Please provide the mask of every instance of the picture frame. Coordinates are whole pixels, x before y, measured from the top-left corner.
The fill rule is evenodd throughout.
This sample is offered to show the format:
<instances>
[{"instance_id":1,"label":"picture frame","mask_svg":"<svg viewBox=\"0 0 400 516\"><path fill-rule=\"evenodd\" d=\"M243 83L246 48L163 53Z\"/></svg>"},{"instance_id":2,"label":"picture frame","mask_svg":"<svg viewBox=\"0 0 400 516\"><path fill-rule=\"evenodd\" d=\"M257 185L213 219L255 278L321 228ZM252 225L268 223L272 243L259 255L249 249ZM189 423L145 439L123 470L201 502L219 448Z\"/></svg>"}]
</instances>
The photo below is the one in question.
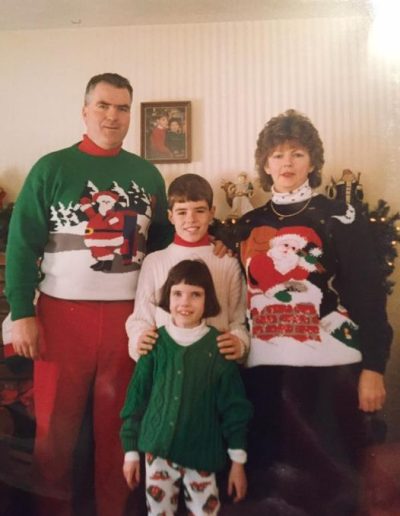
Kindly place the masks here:
<instances>
[{"instance_id":1,"label":"picture frame","mask_svg":"<svg viewBox=\"0 0 400 516\"><path fill-rule=\"evenodd\" d=\"M161 101L159 102L145 102L141 103L141 156L153 163L187 163L191 161L191 101Z\"/></svg>"}]
</instances>

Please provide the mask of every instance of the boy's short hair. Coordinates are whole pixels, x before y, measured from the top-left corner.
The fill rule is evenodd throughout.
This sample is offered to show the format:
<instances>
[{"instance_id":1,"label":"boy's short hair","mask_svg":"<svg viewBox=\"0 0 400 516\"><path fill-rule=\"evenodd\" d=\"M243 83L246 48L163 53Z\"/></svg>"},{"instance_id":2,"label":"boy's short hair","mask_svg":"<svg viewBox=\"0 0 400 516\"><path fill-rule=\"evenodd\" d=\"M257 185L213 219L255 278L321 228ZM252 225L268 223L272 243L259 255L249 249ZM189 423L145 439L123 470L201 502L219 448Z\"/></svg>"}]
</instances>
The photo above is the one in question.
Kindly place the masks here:
<instances>
[{"instance_id":1,"label":"boy's short hair","mask_svg":"<svg viewBox=\"0 0 400 516\"><path fill-rule=\"evenodd\" d=\"M205 292L205 305L203 318L213 317L219 314L221 309L217 297L211 274L206 264L201 260L183 260L170 269L167 279L161 289L158 306L170 313L170 294L172 286L182 283L203 288Z\"/></svg>"},{"instance_id":2,"label":"boy's short hair","mask_svg":"<svg viewBox=\"0 0 400 516\"><path fill-rule=\"evenodd\" d=\"M256 165L261 185L265 191L269 191L273 183L271 176L265 172L265 166L269 157L276 147L288 141L295 141L307 150L310 155L311 164L314 166L313 170L308 177L311 188L318 187L321 183L321 170L324 163L324 152L323 145L317 130L309 119L309 118L295 110L291 109L283 113L270 119L259 134L255 153Z\"/></svg>"},{"instance_id":3,"label":"boy's short hair","mask_svg":"<svg viewBox=\"0 0 400 516\"><path fill-rule=\"evenodd\" d=\"M207 202L209 208L211 209L213 205L213 191L208 181L201 176L191 173L186 173L173 180L169 187L167 192L168 202L168 208L172 209L175 203L178 202L199 201L204 200Z\"/></svg>"}]
</instances>

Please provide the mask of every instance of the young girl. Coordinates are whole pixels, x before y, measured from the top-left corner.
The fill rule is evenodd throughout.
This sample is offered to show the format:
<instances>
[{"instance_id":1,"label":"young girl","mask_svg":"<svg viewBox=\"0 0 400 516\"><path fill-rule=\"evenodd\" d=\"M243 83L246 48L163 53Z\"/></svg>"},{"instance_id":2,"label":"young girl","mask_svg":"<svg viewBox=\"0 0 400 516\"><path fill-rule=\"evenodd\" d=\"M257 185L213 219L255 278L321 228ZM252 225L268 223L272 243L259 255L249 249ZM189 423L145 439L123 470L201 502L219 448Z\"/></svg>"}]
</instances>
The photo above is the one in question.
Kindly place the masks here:
<instances>
[{"instance_id":1,"label":"young girl","mask_svg":"<svg viewBox=\"0 0 400 516\"><path fill-rule=\"evenodd\" d=\"M198 260L183 260L172 268L161 290L160 306L171 314L171 320L167 325L158 329L158 342L151 352L139 360L129 387L124 407L121 413L123 421L121 436L125 457L123 472L129 487L134 490L140 480L140 468L138 451L146 452L146 494L149 514L170 514L176 511L180 484L184 484L186 505L193 515L217 514L220 505L214 472L223 469L226 456L226 447L232 462L228 482L228 495L235 495L234 502L245 498L247 485L244 467L246 460L246 428L252 412L250 404L245 397L244 390L236 363L224 359L218 351L216 338L219 334L216 329L205 324L204 318L217 315L220 310L210 272L205 264Z\"/></svg>"}]
</instances>

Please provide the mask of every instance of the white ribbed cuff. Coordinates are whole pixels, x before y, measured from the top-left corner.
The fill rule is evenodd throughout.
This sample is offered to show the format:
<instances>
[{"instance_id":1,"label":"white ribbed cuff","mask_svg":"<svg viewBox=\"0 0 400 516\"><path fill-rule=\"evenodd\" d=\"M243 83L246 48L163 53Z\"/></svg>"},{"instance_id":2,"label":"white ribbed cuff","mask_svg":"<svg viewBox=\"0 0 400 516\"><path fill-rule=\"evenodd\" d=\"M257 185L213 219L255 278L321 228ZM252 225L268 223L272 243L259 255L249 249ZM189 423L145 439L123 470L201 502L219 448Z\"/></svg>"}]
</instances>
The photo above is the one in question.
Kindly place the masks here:
<instances>
[{"instance_id":1,"label":"white ribbed cuff","mask_svg":"<svg viewBox=\"0 0 400 516\"><path fill-rule=\"evenodd\" d=\"M132 462L139 461L140 459L139 452L135 451L128 451L130 452L126 452L124 458L124 462Z\"/></svg>"},{"instance_id":2,"label":"white ribbed cuff","mask_svg":"<svg viewBox=\"0 0 400 516\"><path fill-rule=\"evenodd\" d=\"M241 464L245 464L247 461L247 452L241 449L228 449L228 454L230 458L233 462L236 462Z\"/></svg>"}]
</instances>

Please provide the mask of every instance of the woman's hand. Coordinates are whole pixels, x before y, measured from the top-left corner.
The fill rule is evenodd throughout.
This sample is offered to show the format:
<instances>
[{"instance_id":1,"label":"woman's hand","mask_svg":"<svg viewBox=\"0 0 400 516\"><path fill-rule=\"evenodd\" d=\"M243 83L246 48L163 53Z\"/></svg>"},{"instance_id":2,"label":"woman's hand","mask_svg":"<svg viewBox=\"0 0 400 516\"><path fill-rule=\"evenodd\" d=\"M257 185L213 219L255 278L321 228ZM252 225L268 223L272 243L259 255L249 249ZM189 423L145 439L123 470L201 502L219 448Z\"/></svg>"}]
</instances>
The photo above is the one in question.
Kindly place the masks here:
<instances>
[{"instance_id":1,"label":"woman's hand","mask_svg":"<svg viewBox=\"0 0 400 516\"><path fill-rule=\"evenodd\" d=\"M382 408L386 398L386 392L384 382L384 378L382 374L374 371L365 369L361 372L358 385L359 403L359 409L365 412L374 412Z\"/></svg>"},{"instance_id":2,"label":"woman's hand","mask_svg":"<svg viewBox=\"0 0 400 516\"><path fill-rule=\"evenodd\" d=\"M242 501L245 497L247 492L247 481L246 474L244 469L244 465L236 462L232 462L228 480L228 489L227 491L229 496L234 496L234 502Z\"/></svg>"},{"instance_id":3,"label":"woman's hand","mask_svg":"<svg viewBox=\"0 0 400 516\"><path fill-rule=\"evenodd\" d=\"M140 355L146 355L152 350L155 343L158 337L158 334L155 327L152 329L146 330L141 333L138 339L137 344L137 350Z\"/></svg>"},{"instance_id":4,"label":"woman's hand","mask_svg":"<svg viewBox=\"0 0 400 516\"><path fill-rule=\"evenodd\" d=\"M234 256L231 250L220 240L215 239L214 237L210 236L211 243L212 243L214 247L213 252L218 258L222 258L227 254L230 256Z\"/></svg>"}]
</instances>

